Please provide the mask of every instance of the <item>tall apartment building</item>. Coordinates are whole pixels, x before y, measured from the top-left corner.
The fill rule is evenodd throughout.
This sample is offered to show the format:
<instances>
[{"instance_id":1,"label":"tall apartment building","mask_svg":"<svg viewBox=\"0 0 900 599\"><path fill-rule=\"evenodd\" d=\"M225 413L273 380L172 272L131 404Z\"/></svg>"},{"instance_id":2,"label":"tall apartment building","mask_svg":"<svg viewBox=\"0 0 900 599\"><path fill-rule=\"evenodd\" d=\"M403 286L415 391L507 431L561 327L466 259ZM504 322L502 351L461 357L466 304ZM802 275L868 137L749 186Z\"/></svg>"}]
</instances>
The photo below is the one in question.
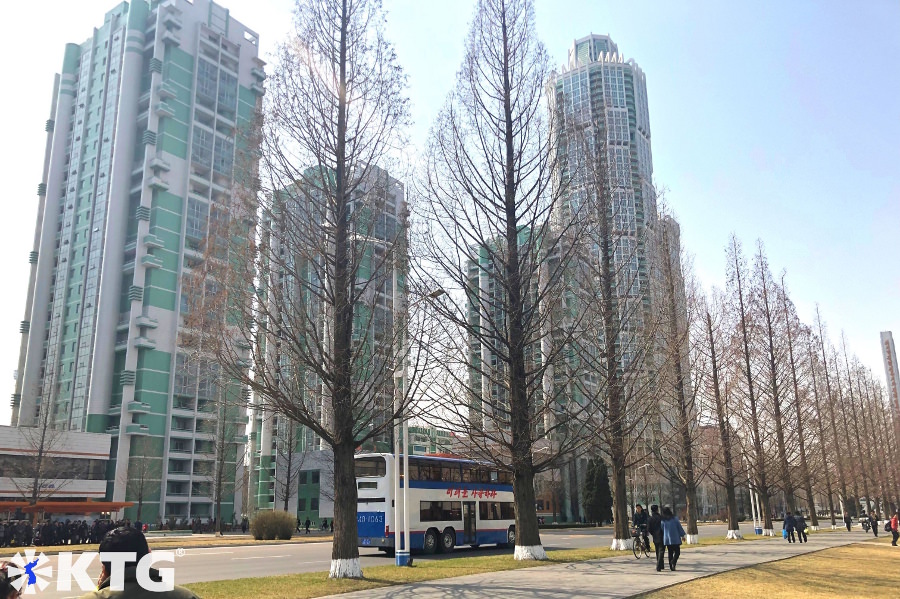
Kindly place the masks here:
<instances>
[{"instance_id":1,"label":"tall apartment building","mask_svg":"<svg viewBox=\"0 0 900 599\"><path fill-rule=\"evenodd\" d=\"M107 479L107 499L132 500L128 463L154 463L153 488L145 492L142 519L204 517L211 516L210 443L216 423L215 410L209 410L202 373L180 378L178 390L174 388L180 363L178 340L185 326L180 297L183 280L203 258L202 245L209 221L226 213L234 181L235 137L252 118L263 92L264 64L258 57L258 36L231 17L228 10L209 0L136 0L115 6L83 44L66 44L61 74L56 77L42 181L38 187L39 205L20 361L13 406L13 425L32 426L41 410L50 410L56 427L113 435ZM229 440L231 465L235 467L245 416L231 414L240 431ZM222 517L231 521L234 497L223 497Z\"/></svg>"},{"instance_id":2,"label":"tall apartment building","mask_svg":"<svg viewBox=\"0 0 900 599\"><path fill-rule=\"evenodd\" d=\"M367 370L373 384L369 387L366 373L359 378L373 396L373 424L382 425L394 399L397 352L394 344L406 302L406 244L407 210L404 185L384 169L373 165L353 194L351 205L351 239L358 289L367 289L355 307L353 330L354 343L367 345L371 350L359 352L353 372ZM250 511L285 507L304 521L307 517L316 522L333 514L333 457L330 449L312 431L268 410L264 398L255 396L251 416L249 497ZM324 219L327 203L315 186L299 183L308 187L283 190L275 211L289 211L291 216L270 215L262 224L263 238L278 262L267 282L267 297L276 299L268 314L275 315L286 305L306 310L305 314L294 313L278 326L288 330L299 330L313 322L321 337L312 344L327 344L330 306L321 300L330 284L321 251L329 242L323 230L321 238L295 234L310 219ZM280 362L296 402L304 402L326 427L331 420L330 396L316 375L303 365L292 364L290 351L280 354L277 340L266 341L267 361ZM389 431L361 447L369 451L393 451ZM305 175L310 182L319 178L312 168ZM321 178L327 186L329 177ZM283 226L292 230L281 232Z\"/></svg>"},{"instance_id":3,"label":"tall apartment building","mask_svg":"<svg viewBox=\"0 0 900 599\"><path fill-rule=\"evenodd\" d=\"M594 182L589 175L603 177L610 196L609 216L614 249L613 270L616 274L616 291L621 311L630 320L619 324L625 334L620 344L623 365L633 358L630 336L638 334L652 302L651 280L652 270L652 231L656 221L656 201L652 183L652 165L648 103L645 74L633 60L626 60L609 36L593 34L575 41L569 50L567 63L559 70L552 73L547 87L549 103L554 119L553 133L559 145L559 178L569 184L560 211L563 216L589 199L594 192ZM562 486L566 491L563 509L569 519L579 518L577 497L582 487L584 460L573 460L561 473ZM592 385L589 372L584 384Z\"/></svg>"}]
</instances>

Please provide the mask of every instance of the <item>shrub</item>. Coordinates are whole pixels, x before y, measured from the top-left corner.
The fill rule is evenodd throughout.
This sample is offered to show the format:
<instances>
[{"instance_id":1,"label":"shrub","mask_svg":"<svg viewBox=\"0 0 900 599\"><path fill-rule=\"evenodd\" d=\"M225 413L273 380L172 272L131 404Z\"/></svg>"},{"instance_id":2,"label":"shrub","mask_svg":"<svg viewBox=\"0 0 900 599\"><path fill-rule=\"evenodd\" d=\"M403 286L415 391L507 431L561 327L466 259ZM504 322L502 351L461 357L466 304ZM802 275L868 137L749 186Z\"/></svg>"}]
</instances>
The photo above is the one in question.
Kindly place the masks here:
<instances>
[{"instance_id":1,"label":"shrub","mask_svg":"<svg viewBox=\"0 0 900 599\"><path fill-rule=\"evenodd\" d=\"M292 536L295 525L295 518L290 514L284 511L260 511L250 524L250 530L255 540L289 540Z\"/></svg>"}]
</instances>

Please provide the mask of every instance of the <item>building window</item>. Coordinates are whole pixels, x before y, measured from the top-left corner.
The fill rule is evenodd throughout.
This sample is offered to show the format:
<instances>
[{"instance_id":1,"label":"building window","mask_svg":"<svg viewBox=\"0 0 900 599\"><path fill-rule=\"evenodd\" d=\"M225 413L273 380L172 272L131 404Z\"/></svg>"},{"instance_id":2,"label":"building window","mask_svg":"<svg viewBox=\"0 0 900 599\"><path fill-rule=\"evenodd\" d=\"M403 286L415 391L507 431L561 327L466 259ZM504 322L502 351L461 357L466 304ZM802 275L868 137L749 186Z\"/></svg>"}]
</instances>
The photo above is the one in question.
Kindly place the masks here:
<instances>
[{"instance_id":1,"label":"building window","mask_svg":"<svg viewBox=\"0 0 900 599\"><path fill-rule=\"evenodd\" d=\"M319 499L315 497L310 499L310 511L318 511L319 507Z\"/></svg>"},{"instance_id":2,"label":"building window","mask_svg":"<svg viewBox=\"0 0 900 599\"><path fill-rule=\"evenodd\" d=\"M317 471L312 471L311 474L311 483L314 484L319 484L320 480L320 473L317 469Z\"/></svg>"},{"instance_id":3,"label":"building window","mask_svg":"<svg viewBox=\"0 0 900 599\"><path fill-rule=\"evenodd\" d=\"M299 485L303 485L307 484L308 478L308 471L301 471L299 474Z\"/></svg>"}]
</instances>

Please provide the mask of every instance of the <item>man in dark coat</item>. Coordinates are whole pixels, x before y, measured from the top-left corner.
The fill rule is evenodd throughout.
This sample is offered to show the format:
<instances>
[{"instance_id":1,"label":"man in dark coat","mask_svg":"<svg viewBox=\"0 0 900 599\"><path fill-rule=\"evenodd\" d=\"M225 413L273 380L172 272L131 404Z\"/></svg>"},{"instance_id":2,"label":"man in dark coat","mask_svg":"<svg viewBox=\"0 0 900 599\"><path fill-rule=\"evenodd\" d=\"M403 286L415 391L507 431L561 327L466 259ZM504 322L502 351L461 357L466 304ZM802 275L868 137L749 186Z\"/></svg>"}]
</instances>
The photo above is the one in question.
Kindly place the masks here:
<instances>
[{"instance_id":1,"label":"man in dark coat","mask_svg":"<svg viewBox=\"0 0 900 599\"><path fill-rule=\"evenodd\" d=\"M795 518L795 527L799 543L808 542L808 537L805 531L807 525L806 524L805 519L799 511Z\"/></svg>"},{"instance_id":2,"label":"man in dark coat","mask_svg":"<svg viewBox=\"0 0 900 599\"><path fill-rule=\"evenodd\" d=\"M794 533L796 525L796 521L794 517L790 511L788 511L783 523L783 528L787 533L786 537L789 543L795 543Z\"/></svg>"},{"instance_id":3,"label":"man in dark coat","mask_svg":"<svg viewBox=\"0 0 900 599\"><path fill-rule=\"evenodd\" d=\"M659 513L659 509L657 505L651 505L651 515L648 521L648 533L652 536L657 560L656 571L659 572L663 571L664 564L665 548L663 542L662 519Z\"/></svg>"}]
</instances>

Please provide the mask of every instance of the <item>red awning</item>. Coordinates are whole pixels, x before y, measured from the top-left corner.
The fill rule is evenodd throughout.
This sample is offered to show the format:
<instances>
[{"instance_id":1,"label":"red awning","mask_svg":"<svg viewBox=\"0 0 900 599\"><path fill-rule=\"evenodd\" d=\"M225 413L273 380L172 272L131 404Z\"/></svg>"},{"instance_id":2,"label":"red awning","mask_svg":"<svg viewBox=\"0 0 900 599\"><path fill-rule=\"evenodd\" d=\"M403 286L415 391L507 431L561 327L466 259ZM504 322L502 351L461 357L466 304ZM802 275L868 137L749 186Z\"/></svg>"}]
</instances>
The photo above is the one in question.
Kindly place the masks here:
<instances>
[{"instance_id":1,"label":"red awning","mask_svg":"<svg viewBox=\"0 0 900 599\"><path fill-rule=\"evenodd\" d=\"M115 502L93 501L41 501L34 505L23 508L22 512L31 513L35 513L42 512L47 513L64 514L68 513L75 514L84 514L114 512L121 510L122 508L134 506L133 502Z\"/></svg>"},{"instance_id":2,"label":"red awning","mask_svg":"<svg viewBox=\"0 0 900 599\"><path fill-rule=\"evenodd\" d=\"M26 501L0 501L0 512L12 511L18 508L24 508L30 504Z\"/></svg>"}]
</instances>

